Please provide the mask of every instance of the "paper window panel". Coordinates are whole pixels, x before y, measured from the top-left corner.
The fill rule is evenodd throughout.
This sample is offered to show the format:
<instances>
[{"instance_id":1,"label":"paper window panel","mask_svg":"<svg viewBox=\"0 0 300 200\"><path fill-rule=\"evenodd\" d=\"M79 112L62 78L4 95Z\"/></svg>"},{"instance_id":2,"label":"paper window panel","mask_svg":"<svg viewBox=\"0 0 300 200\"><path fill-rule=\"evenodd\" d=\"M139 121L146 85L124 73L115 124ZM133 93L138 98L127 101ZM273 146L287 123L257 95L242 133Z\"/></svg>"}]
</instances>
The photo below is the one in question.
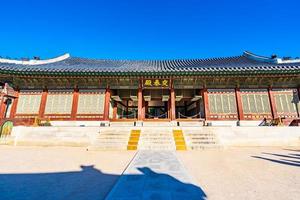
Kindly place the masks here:
<instances>
[{"instance_id":1,"label":"paper window panel","mask_svg":"<svg viewBox=\"0 0 300 200\"><path fill-rule=\"evenodd\" d=\"M235 113L237 112L235 99L235 95L226 93L225 94L217 93L215 94L210 94L208 95L209 99L209 105L210 113L215 114L228 114Z\"/></svg>"},{"instance_id":2,"label":"paper window panel","mask_svg":"<svg viewBox=\"0 0 300 200\"><path fill-rule=\"evenodd\" d=\"M216 105L215 105L217 109L217 113L223 113L222 102L221 95L215 95L216 101Z\"/></svg>"},{"instance_id":3,"label":"paper window panel","mask_svg":"<svg viewBox=\"0 0 300 200\"><path fill-rule=\"evenodd\" d=\"M299 109L299 99L298 94L296 89L277 89L273 90L276 108L278 113L292 113L297 114L297 112Z\"/></svg>"},{"instance_id":4,"label":"paper window panel","mask_svg":"<svg viewBox=\"0 0 300 200\"><path fill-rule=\"evenodd\" d=\"M225 113L229 113L230 112L229 107L230 103L229 102L228 95L223 95L221 96L222 98L223 112Z\"/></svg>"},{"instance_id":5,"label":"paper window panel","mask_svg":"<svg viewBox=\"0 0 300 200\"><path fill-rule=\"evenodd\" d=\"M251 112L250 111L248 100L248 96L246 94L244 95L245 94L241 95L242 101L243 112L246 114Z\"/></svg>"},{"instance_id":6,"label":"paper window panel","mask_svg":"<svg viewBox=\"0 0 300 200\"><path fill-rule=\"evenodd\" d=\"M45 114L71 114L73 96L72 93L66 94L67 93L57 94L50 94L52 93L48 94L47 99L45 111Z\"/></svg>"},{"instance_id":7,"label":"paper window panel","mask_svg":"<svg viewBox=\"0 0 300 200\"><path fill-rule=\"evenodd\" d=\"M257 108L257 112L260 113L264 113L262 102L261 97L261 95L255 95L255 97Z\"/></svg>"},{"instance_id":8,"label":"paper window panel","mask_svg":"<svg viewBox=\"0 0 300 200\"><path fill-rule=\"evenodd\" d=\"M263 94L262 97L262 101L265 114L266 113L270 113L271 111L269 99L269 96L267 94Z\"/></svg>"},{"instance_id":9,"label":"paper window panel","mask_svg":"<svg viewBox=\"0 0 300 200\"><path fill-rule=\"evenodd\" d=\"M230 94L232 95L229 95L229 99L230 111L232 113L237 113L236 98L234 94Z\"/></svg>"},{"instance_id":10,"label":"paper window panel","mask_svg":"<svg viewBox=\"0 0 300 200\"><path fill-rule=\"evenodd\" d=\"M241 94L242 100L242 104L243 110L245 114L255 114L266 113L270 113L270 106L269 101L268 94L258 93L258 94L253 93L247 94L249 93L243 93Z\"/></svg>"},{"instance_id":11,"label":"paper window panel","mask_svg":"<svg viewBox=\"0 0 300 200\"><path fill-rule=\"evenodd\" d=\"M211 113L216 113L216 109L214 108L216 108L215 103L215 95L208 94L210 95L208 95L209 103L209 109Z\"/></svg>"},{"instance_id":12,"label":"paper window panel","mask_svg":"<svg viewBox=\"0 0 300 200\"><path fill-rule=\"evenodd\" d=\"M38 114L41 101L41 95L25 94L23 94L21 93L18 98L18 102L17 107L16 114Z\"/></svg>"},{"instance_id":13,"label":"paper window panel","mask_svg":"<svg viewBox=\"0 0 300 200\"><path fill-rule=\"evenodd\" d=\"M103 114L104 112L104 108L105 94L97 93L98 94L80 93L79 96L78 104L78 108L77 113L80 114Z\"/></svg>"}]
</instances>

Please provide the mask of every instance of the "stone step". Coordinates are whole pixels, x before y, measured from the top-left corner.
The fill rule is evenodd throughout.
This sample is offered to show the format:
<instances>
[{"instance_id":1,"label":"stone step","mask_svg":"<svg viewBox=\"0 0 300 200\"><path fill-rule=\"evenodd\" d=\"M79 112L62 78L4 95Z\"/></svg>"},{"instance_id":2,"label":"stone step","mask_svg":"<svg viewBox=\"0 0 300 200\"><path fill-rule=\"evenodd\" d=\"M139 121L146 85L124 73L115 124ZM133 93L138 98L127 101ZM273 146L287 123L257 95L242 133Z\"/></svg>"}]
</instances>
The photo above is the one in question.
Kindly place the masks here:
<instances>
[{"instance_id":1,"label":"stone step","mask_svg":"<svg viewBox=\"0 0 300 200\"><path fill-rule=\"evenodd\" d=\"M122 139L126 140L130 137L126 136L98 136L100 137L96 137L95 139L100 140L110 140L121 139L122 141Z\"/></svg>"},{"instance_id":2,"label":"stone step","mask_svg":"<svg viewBox=\"0 0 300 200\"><path fill-rule=\"evenodd\" d=\"M127 150L127 146L116 146L112 145L114 146L90 146L86 149L90 151L103 150Z\"/></svg>"},{"instance_id":3,"label":"stone step","mask_svg":"<svg viewBox=\"0 0 300 200\"><path fill-rule=\"evenodd\" d=\"M151 147L144 146L142 147L138 147L139 150L176 150L176 147L168 147L160 146L156 147L150 146Z\"/></svg>"},{"instance_id":4,"label":"stone step","mask_svg":"<svg viewBox=\"0 0 300 200\"><path fill-rule=\"evenodd\" d=\"M213 142L201 142L199 143L192 143L188 144L189 146L202 145L215 145L219 143Z\"/></svg>"},{"instance_id":5,"label":"stone step","mask_svg":"<svg viewBox=\"0 0 300 200\"><path fill-rule=\"evenodd\" d=\"M214 134L210 134L196 133L192 133L194 134L189 133L185 133L184 135L189 137L198 136L217 136Z\"/></svg>"},{"instance_id":6,"label":"stone step","mask_svg":"<svg viewBox=\"0 0 300 200\"><path fill-rule=\"evenodd\" d=\"M197 146L189 146L189 148L187 149L193 150L197 150L212 149L219 149L222 147L219 145L204 145L200 146L201 145Z\"/></svg>"},{"instance_id":7,"label":"stone step","mask_svg":"<svg viewBox=\"0 0 300 200\"><path fill-rule=\"evenodd\" d=\"M118 132L120 133L116 132L112 133L103 132L105 133L100 133L97 135L114 135L118 136L125 135L130 135L126 132L122 133Z\"/></svg>"},{"instance_id":8,"label":"stone step","mask_svg":"<svg viewBox=\"0 0 300 200\"><path fill-rule=\"evenodd\" d=\"M127 145L128 143L128 141L99 141L95 142L92 142L91 145Z\"/></svg>"}]
</instances>

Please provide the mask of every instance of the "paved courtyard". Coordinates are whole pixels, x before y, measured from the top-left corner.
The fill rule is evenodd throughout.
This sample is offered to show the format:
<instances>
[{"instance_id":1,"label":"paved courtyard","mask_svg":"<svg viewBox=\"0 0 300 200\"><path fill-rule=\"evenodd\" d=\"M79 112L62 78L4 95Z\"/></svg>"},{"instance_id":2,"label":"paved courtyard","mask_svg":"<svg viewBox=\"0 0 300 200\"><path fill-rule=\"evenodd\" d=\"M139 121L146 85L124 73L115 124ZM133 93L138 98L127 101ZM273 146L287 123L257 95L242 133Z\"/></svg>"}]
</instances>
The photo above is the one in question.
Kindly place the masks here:
<instances>
[{"instance_id":1,"label":"paved courtyard","mask_svg":"<svg viewBox=\"0 0 300 200\"><path fill-rule=\"evenodd\" d=\"M119 191L123 192L125 187L137 189L130 191L142 193L143 199L172 199L171 191L176 191L177 197L188 192L191 198L198 194L200 199L300 199L300 151L296 149L270 148L248 148L213 150L170 152L141 152L137 154L133 151L87 151L83 148L47 147L22 147L0 146L0 199L104 199L110 192ZM165 192L163 196L157 195L161 192ZM184 194L181 199L187 199Z\"/></svg>"}]
</instances>

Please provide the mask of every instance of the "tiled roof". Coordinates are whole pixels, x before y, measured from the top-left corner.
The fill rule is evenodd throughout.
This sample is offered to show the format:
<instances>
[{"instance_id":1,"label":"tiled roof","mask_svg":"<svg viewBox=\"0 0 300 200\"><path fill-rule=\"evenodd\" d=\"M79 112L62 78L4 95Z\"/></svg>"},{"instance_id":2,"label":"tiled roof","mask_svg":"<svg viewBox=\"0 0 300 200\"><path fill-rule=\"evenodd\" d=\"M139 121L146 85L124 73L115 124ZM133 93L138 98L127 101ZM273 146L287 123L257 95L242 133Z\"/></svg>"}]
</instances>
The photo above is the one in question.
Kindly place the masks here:
<instances>
[{"instance_id":1,"label":"tiled roof","mask_svg":"<svg viewBox=\"0 0 300 200\"><path fill-rule=\"evenodd\" d=\"M254 59L246 53L240 56L220 58L202 59L169 60L118 60L96 59L89 59L85 58L71 57L55 62L43 64L21 64L0 62L0 74L38 75L109 75L187 75L209 75L244 74L272 74L276 73L291 74L300 74L300 62L279 63L267 61L266 62L258 59Z\"/></svg>"}]
</instances>

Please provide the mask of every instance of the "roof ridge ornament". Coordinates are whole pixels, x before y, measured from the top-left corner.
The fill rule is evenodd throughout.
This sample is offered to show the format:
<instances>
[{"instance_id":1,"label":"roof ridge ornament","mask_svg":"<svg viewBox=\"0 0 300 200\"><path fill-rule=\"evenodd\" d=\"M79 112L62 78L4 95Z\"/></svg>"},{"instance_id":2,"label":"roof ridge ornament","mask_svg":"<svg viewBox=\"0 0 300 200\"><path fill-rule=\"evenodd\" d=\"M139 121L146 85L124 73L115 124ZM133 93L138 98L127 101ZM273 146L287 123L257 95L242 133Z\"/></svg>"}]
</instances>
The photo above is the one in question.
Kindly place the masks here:
<instances>
[{"instance_id":1,"label":"roof ridge ornament","mask_svg":"<svg viewBox=\"0 0 300 200\"><path fill-rule=\"evenodd\" d=\"M270 63L281 64L287 64L296 63L300 63L300 59L287 59L279 58L276 56L269 57L257 55L253 53L248 51L244 51L243 56L244 56L250 59L262 62Z\"/></svg>"},{"instance_id":2,"label":"roof ridge ornament","mask_svg":"<svg viewBox=\"0 0 300 200\"><path fill-rule=\"evenodd\" d=\"M22 60L18 60L8 59L0 58L0 63L18 64L25 65L37 65L48 64L57 62L62 61L70 57L70 54L68 53L65 54L54 58L43 60L34 60L36 59L30 60L26 60L28 61Z\"/></svg>"}]
</instances>

